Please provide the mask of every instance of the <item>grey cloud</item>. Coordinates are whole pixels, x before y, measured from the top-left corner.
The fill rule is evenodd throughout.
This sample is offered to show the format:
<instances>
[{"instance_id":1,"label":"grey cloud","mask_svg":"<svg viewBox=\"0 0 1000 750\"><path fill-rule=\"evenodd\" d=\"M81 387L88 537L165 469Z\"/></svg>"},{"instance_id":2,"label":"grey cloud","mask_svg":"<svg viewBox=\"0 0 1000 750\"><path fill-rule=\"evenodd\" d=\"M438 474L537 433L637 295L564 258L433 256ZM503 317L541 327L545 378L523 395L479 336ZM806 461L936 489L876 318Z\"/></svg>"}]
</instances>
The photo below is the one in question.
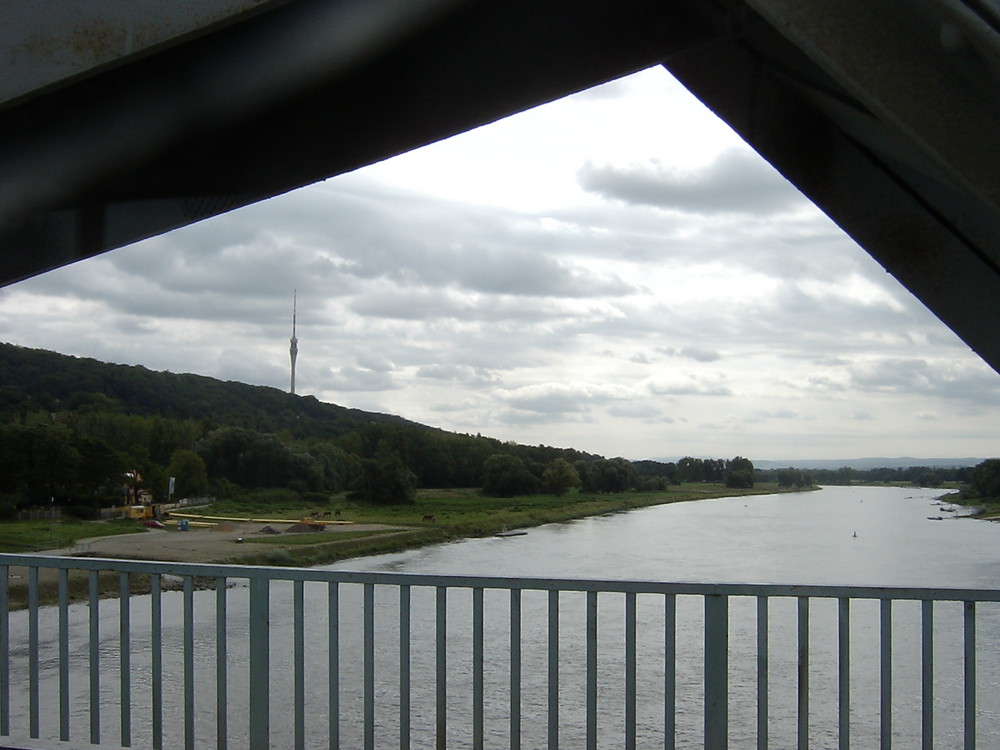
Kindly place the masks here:
<instances>
[{"instance_id":1,"label":"grey cloud","mask_svg":"<svg viewBox=\"0 0 1000 750\"><path fill-rule=\"evenodd\" d=\"M720 353L714 350L694 347L687 347L680 350L680 355L689 359L700 362L711 362L719 360L721 357Z\"/></svg>"},{"instance_id":2,"label":"grey cloud","mask_svg":"<svg viewBox=\"0 0 1000 750\"><path fill-rule=\"evenodd\" d=\"M701 362L712 362L721 359L721 354L717 350L698 347L684 347L680 349L673 347L658 347L657 351L669 357L679 357Z\"/></svg>"},{"instance_id":3,"label":"grey cloud","mask_svg":"<svg viewBox=\"0 0 1000 750\"><path fill-rule=\"evenodd\" d=\"M884 358L859 363L849 368L851 386L863 391L882 393L904 393L993 406L1000 405L1000 381L997 374L980 361L969 361L960 364L933 361L917 358Z\"/></svg>"},{"instance_id":4,"label":"grey cloud","mask_svg":"<svg viewBox=\"0 0 1000 750\"><path fill-rule=\"evenodd\" d=\"M457 382L478 386L497 383L499 379L492 373L485 368L451 364L434 364L421 367L417 370L417 377Z\"/></svg>"},{"instance_id":5,"label":"grey cloud","mask_svg":"<svg viewBox=\"0 0 1000 750\"><path fill-rule=\"evenodd\" d=\"M562 414L586 412L593 403L605 403L630 398L633 394L627 388L613 385L600 385L584 383L544 383L508 390L500 390L497 395L505 403L519 410L550 414Z\"/></svg>"},{"instance_id":6,"label":"grey cloud","mask_svg":"<svg viewBox=\"0 0 1000 750\"><path fill-rule=\"evenodd\" d=\"M388 373L378 372L373 370L350 367L345 367L335 371L331 371L330 375L325 378L322 384L322 388L340 391L379 391L396 389L400 387Z\"/></svg>"},{"instance_id":7,"label":"grey cloud","mask_svg":"<svg viewBox=\"0 0 1000 750\"><path fill-rule=\"evenodd\" d=\"M694 382L680 383L666 383L653 381L649 385L649 389L652 394L658 396L693 396L728 397L733 395L732 390L727 386L717 383L698 383Z\"/></svg>"},{"instance_id":8,"label":"grey cloud","mask_svg":"<svg viewBox=\"0 0 1000 750\"><path fill-rule=\"evenodd\" d=\"M754 411L747 421L754 422L761 422L775 420L791 420L799 418L800 415L793 411L785 409L778 409L774 410L762 410Z\"/></svg>"},{"instance_id":9,"label":"grey cloud","mask_svg":"<svg viewBox=\"0 0 1000 750\"><path fill-rule=\"evenodd\" d=\"M355 359L360 366L365 369L377 372L391 372L394 368L393 363L387 358L376 352L367 352L356 355Z\"/></svg>"},{"instance_id":10,"label":"grey cloud","mask_svg":"<svg viewBox=\"0 0 1000 750\"><path fill-rule=\"evenodd\" d=\"M731 213L752 214L785 212L801 204L803 199L800 193L758 157L744 150L731 149L719 155L713 163L699 171L684 173L669 169L658 163L625 167L596 166L588 160L579 171L576 179L582 188L606 198L630 203L704 214Z\"/></svg>"}]
</instances>

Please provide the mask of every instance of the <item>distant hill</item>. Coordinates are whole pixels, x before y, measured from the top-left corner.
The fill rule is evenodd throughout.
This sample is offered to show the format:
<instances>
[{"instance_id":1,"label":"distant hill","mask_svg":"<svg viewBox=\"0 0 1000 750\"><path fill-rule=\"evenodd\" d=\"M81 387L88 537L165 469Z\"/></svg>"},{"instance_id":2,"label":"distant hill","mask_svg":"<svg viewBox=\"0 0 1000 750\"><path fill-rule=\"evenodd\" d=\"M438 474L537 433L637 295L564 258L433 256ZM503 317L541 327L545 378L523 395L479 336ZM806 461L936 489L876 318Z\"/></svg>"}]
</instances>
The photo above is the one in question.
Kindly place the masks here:
<instances>
[{"instance_id":1,"label":"distant hill","mask_svg":"<svg viewBox=\"0 0 1000 750\"><path fill-rule=\"evenodd\" d=\"M823 469L834 470L845 467L861 471L884 468L899 469L914 467L943 468L955 468L975 466L982 462L984 458L963 457L959 458L870 457L851 459L791 459L781 460L751 459L756 469L796 468L801 469ZM657 458L651 460L663 462L676 462L680 457L675 458Z\"/></svg>"},{"instance_id":2,"label":"distant hill","mask_svg":"<svg viewBox=\"0 0 1000 750\"><path fill-rule=\"evenodd\" d=\"M204 376L153 371L141 366L119 365L8 344L0 342L0 411L41 409L52 411L73 406L95 394L100 394L114 401L125 414L156 415L174 419L207 420L212 423L237 425L262 432L288 431L295 438L319 437L330 438L360 430L370 423L407 425L432 429L396 416L353 409L318 401L315 397L294 395L274 388L219 380Z\"/></svg>"}]
</instances>

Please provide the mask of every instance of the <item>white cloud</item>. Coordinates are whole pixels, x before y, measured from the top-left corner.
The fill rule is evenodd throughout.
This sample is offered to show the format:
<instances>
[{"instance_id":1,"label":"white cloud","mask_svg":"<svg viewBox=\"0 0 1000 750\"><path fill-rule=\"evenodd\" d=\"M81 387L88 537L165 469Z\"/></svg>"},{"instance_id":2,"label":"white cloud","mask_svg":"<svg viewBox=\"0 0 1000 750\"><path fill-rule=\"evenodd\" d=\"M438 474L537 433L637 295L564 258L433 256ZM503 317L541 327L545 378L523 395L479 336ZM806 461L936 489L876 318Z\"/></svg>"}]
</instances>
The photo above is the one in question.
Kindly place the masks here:
<instances>
[{"instance_id":1,"label":"white cloud","mask_svg":"<svg viewBox=\"0 0 1000 750\"><path fill-rule=\"evenodd\" d=\"M775 458L834 458L864 455L994 455L1000 387L997 375L866 255L666 74L656 68L347 175L182 229L0 290L0 340L82 356L288 388L292 290L298 290L297 391L351 407L394 413L447 429L636 458L682 454Z\"/></svg>"}]
</instances>

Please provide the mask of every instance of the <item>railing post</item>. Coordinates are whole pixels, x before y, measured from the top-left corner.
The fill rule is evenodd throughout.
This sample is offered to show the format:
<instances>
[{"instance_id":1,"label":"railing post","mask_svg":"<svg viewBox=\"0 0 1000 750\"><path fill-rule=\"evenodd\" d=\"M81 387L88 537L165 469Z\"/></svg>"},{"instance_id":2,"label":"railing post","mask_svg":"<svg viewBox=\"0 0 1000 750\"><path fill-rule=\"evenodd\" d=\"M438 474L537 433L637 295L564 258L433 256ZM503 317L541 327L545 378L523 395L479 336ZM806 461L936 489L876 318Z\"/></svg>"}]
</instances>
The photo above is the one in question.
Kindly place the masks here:
<instances>
[{"instance_id":1,"label":"railing post","mask_svg":"<svg viewBox=\"0 0 1000 750\"><path fill-rule=\"evenodd\" d=\"M59 712L60 740L67 743L70 739L70 682L69 617L68 571L61 568L58 572L58 652L59 674Z\"/></svg>"},{"instance_id":2,"label":"railing post","mask_svg":"<svg viewBox=\"0 0 1000 750\"><path fill-rule=\"evenodd\" d=\"M436 589L436 736L436 750L445 750L447 742L446 734L447 730L447 588L439 585Z\"/></svg>"},{"instance_id":3,"label":"railing post","mask_svg":"<svg viewBox=\"0 0 1000 750\"><path fill-rule=\"evenodd\" d=\"M728 746L728 598L723 595L706 595L704 604L705 608L705 635L704 640L705 656L704 663L705 699L704 730L706 750L727 750Z\"/></svg>"},{"instance_id":4,"label":"railing post","mask_svg":"<svg viewBox=\"0 0 1000 750\"><path fill-rule=\"evenodd\" d=\"M967 600L964 604L964 739L964 746L966 750L975 750L976 744L976 602Z\"/></svg>"},{"instance_id":5,"label":"railing post","mask_svg":"<svg viewBox=\"0 0 1000 750\"><path fill-rule=\"evenodd\" d=\"M328 585L327 637L328 643L328 686L329 750L340 750L340 664L339 653L340 645L339 584L331 581Z\"/></svg>"},{"instance_id":6,"label":"railing post","mask_svg":"<svg viewBox=\"0 0 1000 750\"><path fill-rule=\"evenodd\" d=\"M558 750L559 745L559 589L551 589L548 593L548 706L547 710L548 722L548 750Z\"/></svg>"},{"instance_id":7,"label":"railing post","mask_svg":"<svg viewBox=\"0 0 1000 750\"><path fill-rule=\"evenodd\" d=\"M33 739L40 739L39 708L39 599L38 588L39 568L34 566L28 569L28 662L29 678L28 682L29 696L29 737Z\"/></svg>"},{"instance_id":8,"label":"railing post","mask_svg":"<svg viewBox=\"0 0 1000 750\"><path fill-rule=\"evenodd\" d=\"M6 736L10 734L10 679L9 664L10 660L9 615L9 567L3 564L0 568L0 735Z\"/></svg>"},{"instance_id":9,"label":"railing post","mask_svg":"<svg viewBox=\"0 0 1000 750\"><path fill-rule=\"evenodd\" d=\"M120 668L119 682L120 688L120 724L121 746L126 747L131 746L131 626L130 603L130 582L128 573L119 573L119 634Z\"/></svg>"},{"instance_id":10,"label":"railing post","mask_svg":"<svg viewBox=\"0 0 1000 750\"><path fill-rule=\"evenodd\" d=\"M194 750L196 725L195 716L195 673L194 604L194 583L193 576L184 576L183 585L183 610L184 616L183 639L184 723L184 738L185 750Z\"/></svg>"},{"instance_id":11,"label":"railing post","mask_svg":"<svg viewBox=\"0 0 1000 750\"><path fill-rule=\"evenodd\" d=\"M90 571L88 576L89 612L89 660L90 714L90 744L100 744L100 706L101 702L100 679L100 662L99 571Z\"/></svg>"},{"instance_id":12,"label":"railing post","mask_svg":"<svg viewBox=\"0 0 1000 750\"><path fill-rule=\"evenodd\" d=\"M215 582L216 588L216 742L218 750L222 750L228 746L228 680L227 657L228 650L227 643L227 581L225 577L218 577Z\"/></svg>"},{"instance_id":13,"label":"railing post","mask_svg":"<svg viewBox=\"0 0 1000 750\"><path fill-rule=\"evenodd\" d=\"M838 670L839 684L838 688L839 700L839 737L839 750L850 750L850 675L851 671L850 662L850 599L842 596L838 601Z\"/></svg>"},{"instance_id":14,"label":"railing post","mask_svg":"<svg viewBox=\"0 0 1000 750\"><path fill-rule=\"evenodd\" d=\"M933 604L933 600L923 600L921 610L922 633L921 646L921 661L922 705L921 709L922 723L921 733L922 741L922 750L933 750L933 710L934 690L933 686L934 670Z\"/></svg>"},{"instance_id":15,"label":"railing post","mask_svg":"<svg viewBox=\"0 0 1000 750\"><path fill-rule=\"evenodd\" d=\"M798 750L807 750L809 742L809 660L810 653L809 638L809 597L798 597L798 624L797 628L798 656L798 719L797 742Z\"/></svg>"},{"instance_id":16,"label":"railing post","mask_svg":"<svg viewBox=\"0 0 1000 750\"><path fill-rule=\"evenodd\" d=\"M152 574L150 582L150 623L151 635L150 639L151 657L151 714L152 746L153 750L163 750L163 684L162 617L162 583L160 574Z\"/></svg>"},{"instance_id":17,"label":"railing post","mask_svg":"<svg viewBox=\"0 0 1000 750\"><path fill-rule=\"evenodd\" d=\"M666 594L664 602L664 750L675 750L676 734L676 596L672 594Z\"/></svg>"},{"instance_id":18,"label":"railing post","mask_svg":"<svg viewBox=\"0 0 1000 750\"><path fill-rule=\"evenodd\" d=\"M510 592L510 730L509 745L512 750L520 750L521 746L521 590L513 587Z\"/></svg>"},{"instance_id":19,"label":"railing post","mask_svg":"<svg viewBox=\"0 0 1000 750\"><path fill-rule=\"evenodd\" d=\"M892 743L892 599L881 599L880 605L880 750L890 750Z\"/></svg>"},{"instance_id":20,"label":"railing post","mask_svg":"<svg viewBox=\"0 0 1000 750\"><path fill-rule=\"evenodd\" d=\"M636 670L636 632L637 628L636 613L636 594L628 591L625 602L625 746L626 750L635 750L637 737L636 731L637 717L636 711L637 697Z\"/></svg>"},{"instance_id":21,"label":"railing post","mask_svg":"<svg viewBox=\"0 0 1000 750\"><path fill-rule=\"evenodd\" d=\"M411 590L409 585L400 585L399 590L399 676L400 712L399 720L400 726L400 750L409 750L411 745L410 734L411 673L410 639L411 617Z\"/></svg>"},{"instance_id":22,"label":"railing post","mask_svg":"<svg viewBox=\"0 0 1000 750\"><path fill-rule=\"evenodd\" d=\"M375 597L374 584L365 582L363 592L363 705L364 727L364 750L375 750L375 612Z\"/></svg>"},{"instance_id":23,"label":"railing post","mask_svg":"<svg viewBox=\"0 0 1000 750\"><path fill-rule=\"evenodd\" d=\"M598 595L596 591L588 591L586 595L586 744L587 750L597 750L597 731L598 721L597 717L598 695L597 667L598 607Z\"/></svg>"},{"instance_id":24,"label":"railing post","mask_svg":"<svg viewBox=\"0 0 1000 750\"><path fill-rule=\"evenodd\" d=\"M756 733L758 750L768 750L769 737L768 732L769 700L769 601L767 596L757 596L757 729Z\"/></svg>"},{"instance_id":25,"label":"railing post","mask_svg":"<svg viewBox=\"0 0 1000 750\"><path fill-rule=\"evenodd\" d=\"M249 678L250 682L249 699L249 750L268 750L269 746L269 580L262 576L252 576L249 583L250 594L249 631Z\"/></svg>"}]
</instances>

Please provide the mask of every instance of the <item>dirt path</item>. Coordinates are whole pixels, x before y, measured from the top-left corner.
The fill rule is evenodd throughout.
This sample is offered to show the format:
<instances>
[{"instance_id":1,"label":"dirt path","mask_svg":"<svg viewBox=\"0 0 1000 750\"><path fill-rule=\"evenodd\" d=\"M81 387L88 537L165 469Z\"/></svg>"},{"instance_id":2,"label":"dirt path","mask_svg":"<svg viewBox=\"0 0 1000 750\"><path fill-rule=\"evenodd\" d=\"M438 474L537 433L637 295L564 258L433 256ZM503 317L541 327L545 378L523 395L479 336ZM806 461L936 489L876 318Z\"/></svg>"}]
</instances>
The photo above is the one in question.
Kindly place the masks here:
<instances>
[{"instance_id":1,"label":"dirt path","mask_svg":"<svg viewBox=\"0 0 1000 750\"><path fill-rule=\"evenodd\" d=\"M264 535L259 532L267 525L282 533L297 522L290 521L286 525L245 522L227 524L225 531L206 528L194 528L187 532L150 529L134 534L124 534L80 540L72 547L47 550L30 553L36 555L101 557L174 562L213 563L238 562L238 558L261 552L272 552L283 547L279 544L261 543L261 539L281 539L278 535ZM407 530L411 527L380 524L346 524L326 526L325 531L335 533L361 532L368 531L390 534ZM14 566L9 569L9 580L15 585L26 580L27 569ZM55 582L56 570L43 568L39 571L41 583ZM337 543L323 533L322 544Z\"/></svg>"},{"instance_id":2,"label":"dirt path","mask_svg":"<svg viewBox=\"0 0 1000 750\"><path fill-rule=\"evenodd\" d=\"M226 524L226 529L194 528L187 532L150 529L143 533L115 535L78 541L73 547L42 551L33 554L63 556L78 555L180 562L225 562L236 558L279 548L272 542L266 544L260 543L261 539L273 540L281 536L260 534L261 530L269 524L243 522ZM340 533L374 531L401 531L408 527L380 524L329 525L324 530L329 533ZM277 532L282 532L297 522L289 521L287 525L270 524ZM328 543L332 540L324 533L323 542Z\"/></svg>"}]
</instances>

